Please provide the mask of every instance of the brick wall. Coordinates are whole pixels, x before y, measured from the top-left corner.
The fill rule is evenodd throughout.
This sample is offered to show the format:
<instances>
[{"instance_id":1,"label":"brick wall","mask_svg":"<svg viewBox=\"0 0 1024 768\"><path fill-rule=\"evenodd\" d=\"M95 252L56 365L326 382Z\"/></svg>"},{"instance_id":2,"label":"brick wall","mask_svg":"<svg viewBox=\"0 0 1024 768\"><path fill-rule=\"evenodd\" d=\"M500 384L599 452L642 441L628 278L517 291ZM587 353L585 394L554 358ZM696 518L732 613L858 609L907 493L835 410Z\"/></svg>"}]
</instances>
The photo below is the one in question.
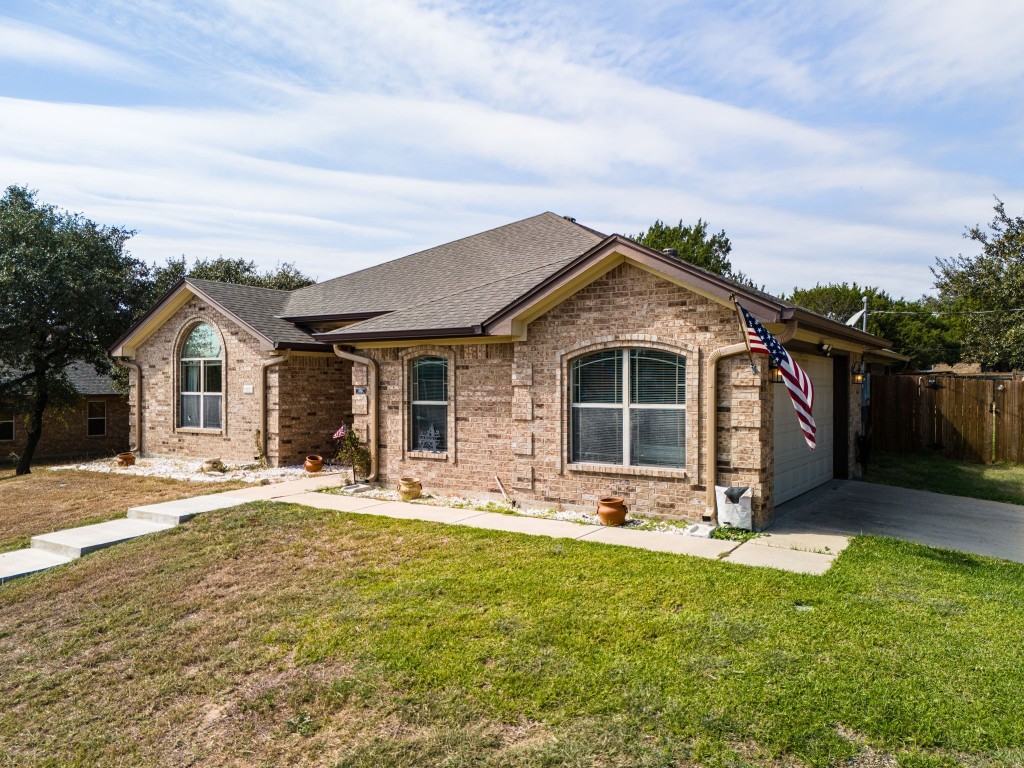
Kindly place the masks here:
<instances>
[{"instance_id":1,"label":"brick wall","mask_svg":"<svg viewBox=\"0 0 1024 768\"><path fill-rule=\"evenodd\" d=\"M704 361L713 349L740 340L735 312L633 266L622 264L529 325L527 341L506 344L423 346L362 351L380 363L381 481L390 484L407 474L419 476L428 488L449 491L497 492L496 474L516 496L551 503L592 505L600 495L622 495L636 512L698 519L704 512L704 470L701 466ZM687 460L685 469L575 467L567 459L568 408L567 366L574 357L597 349L641 345L687 356ZM719 483L753 485L755 507L763 512L770 487L766 446L770 446L771 397L765 366L754 376L745 357L723 360L719 367ZM449 452L435 458L408 451L408 372L411 359L424 354L445 356L449 361ZM356 408L356 426L365 437L367 425L366 409ZM366 374L363 365L353 368L353 383Z\"/></svg>"},{"instance_id":2,"label":"brick wall","mask_svg":"<svg viewBox=\"0 0 1024 768\"><path fill-rule=\"evenodd\" d=\"M128 403L126 398L118 396L90 396L82 398L73 405L63 409L49 408L44 414L43 432L34 455L35 458L111 456L128 448L129 438ZM0 461L7 461L23 453L29 427L29 417L24 414L15 414L14 441L0 441ZM87 404L91 401L100 401L106 403L106 435L89 437L87 430Z\"/></svg>"},{"instance_id":3,"label":"brick wall","mask_svg":"<svg viewBox=\"0 0 1024 768\"><path fill-rule=\"evenodd\" d=\"M201 459L215 457L231 463L251 463L258 454L256 439L260 425L260 393L264 361L271 359L270 353L260 349L259 341L251 333L195 296L136 350L135 362L141 367L143 379L141 409L132 403L131 424L141 410L142 426L142 451L144 455L170 455ZM268 398L268 461L273 465L300 463L308 453L328 451L331 435L351 411L348 381L351 377L349 364L330 353L315 355L296 353L288 360L267 370ZM223 343L224 375L221 429L201 430L177 427L177 386L179 350L188 332L198 322L208 322L219 332ZM131 394L135 392L135 370L131 374Z\"/></svg>"},{"instance_id":4,"label":"brick wall","mask_svg":"<svg viewBox=\"0 0 1024 768\"><path fill-rule=\"evenodd\" d=\"M308 454L328 455L332 449L331 437L342 423L351 423L351 363L332 354L316 355L294 353L287 362L270 369L276 396L267 401L278 405L269 409L274 416L272 427L269 431L271 442L270 458L275 465L302 463Z\"/></svg>"}]
</instances>

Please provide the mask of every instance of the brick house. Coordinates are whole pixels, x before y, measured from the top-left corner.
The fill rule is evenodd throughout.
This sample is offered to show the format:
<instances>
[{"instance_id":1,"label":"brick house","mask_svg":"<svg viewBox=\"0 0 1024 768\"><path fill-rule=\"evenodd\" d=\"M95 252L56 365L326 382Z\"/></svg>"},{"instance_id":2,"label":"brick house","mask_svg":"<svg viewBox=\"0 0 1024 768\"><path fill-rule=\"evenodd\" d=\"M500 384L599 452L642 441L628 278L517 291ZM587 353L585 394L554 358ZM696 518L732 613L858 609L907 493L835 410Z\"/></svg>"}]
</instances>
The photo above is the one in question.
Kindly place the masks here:
<instances>
[{"instance_id":1,"label":"brick house","mask_svg":"<svg viewBox=\"0 0 1024 768\"><path fill-rule=\"evenodd\" d=\"M887 342L614 235L606 236L561 216L546 213L289 293L185 278L110 350L131 368L133 442L144 454L181 454L247 462L260 452L273 464L299 462L306 453L325 451L338 424L351 422L372 448L372 479L391 485L402 475L416 475L428 488L451 492L496 493L499 482L522 498L565 504L591 504L599 495L623 495L634 511L696 519L714 512L713 485L750 485L757 524L767 522L775 505L833 478L850 476L860 416L859 372L865 358ZM784 342L814 381L818 448L811 453L804 444L785 391L761 355L752 372L732 299L737 299Z\"/></svg>"},{"instance_id":2,"label":"brick house","mask_svg":"<svg viewBox=\"0 0 1024 768\"><path fill-rule=\"evenodd\" d=\"M74 362L65 370L70 382L79 396L70 406L58 408L50 407L44 413L42 434L34 454L37 459L70 457L111 456L128 448L129 410L127 398L116 390L110 377L96 372L92 366ZM23 452L28 434L28 415L20 412L14 407L0 405L0 461L12 460Z\"/></svg>"}]
</instances>

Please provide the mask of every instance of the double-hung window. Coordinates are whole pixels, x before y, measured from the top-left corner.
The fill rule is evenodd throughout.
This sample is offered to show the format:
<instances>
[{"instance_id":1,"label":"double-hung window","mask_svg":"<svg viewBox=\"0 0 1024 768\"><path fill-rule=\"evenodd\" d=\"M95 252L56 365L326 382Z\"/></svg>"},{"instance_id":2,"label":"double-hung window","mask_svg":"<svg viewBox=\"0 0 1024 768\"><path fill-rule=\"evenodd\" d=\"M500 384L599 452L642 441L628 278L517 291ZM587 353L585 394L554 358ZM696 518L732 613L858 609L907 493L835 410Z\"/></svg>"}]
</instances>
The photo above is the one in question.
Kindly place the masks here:
<instances>
[{"instance_id":1,"label":"double-hung window","mask_svg":"<svg viewBox=\"0 0 1024 768\"><path fill-rule=\"evenodd\" d=\"M101 437L106 436L107 432L106 425L107 418L106 401L87 401L87 435L90 437Z\"/></svg>"},{"instance_id":2,"label":"double-hung window","mask_svg":"<svg viewBox=\"0 0 1024 768\"><path fill-rule=\"evenodd\" d=\"M411 385L410 400L411 404L410 421L410 450L434 453L447 452L448 410L448 359L437 357L421 357L413 360L410 369Z\"/></svg>"},{"instance_id":3,"label":"double-hung window","mask_svg":"<svg viewBox=\"0 0 1024 768\"><path fill-rule=\"evenodd\" d=\"M220 429L222 425L223 374L222 346L218 335L212 326L205 322L195 326L186 339L180 357L180 390L179 427L207 429Z\"/></svg>"},{"instance_id":4,"label":"double-hung window","mask_svg":"<svg viewBox=\"0 0 1024 768\"><path fill-rule=\"evenodd\" d=\"M575 463L594 463L618 465L681 468L685 466L686 420L686 362L684 357L664 351L634 348L606 350L578 358L571 363L570 389L570 462Z\"/></svg>"},{"instance_id":5,"label":"double-hung window","mask_svg":"<svg viewBox=\"0 0 1024 768\"><path fill-rule=\"evenodd\" d=\"M15 419L13 411L0 409L0 441L13 441L15 436Z\"/></svg>"}]
</instances>

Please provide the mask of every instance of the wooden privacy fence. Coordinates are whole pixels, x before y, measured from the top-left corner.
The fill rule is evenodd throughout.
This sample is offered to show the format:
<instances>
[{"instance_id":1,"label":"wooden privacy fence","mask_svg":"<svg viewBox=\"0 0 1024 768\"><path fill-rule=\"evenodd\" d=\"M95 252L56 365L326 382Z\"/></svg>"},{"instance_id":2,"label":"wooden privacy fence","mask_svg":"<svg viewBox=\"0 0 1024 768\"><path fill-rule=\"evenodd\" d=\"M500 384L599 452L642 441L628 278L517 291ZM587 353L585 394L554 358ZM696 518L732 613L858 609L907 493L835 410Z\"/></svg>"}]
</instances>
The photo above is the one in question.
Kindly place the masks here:
<instances>
[{"instance_id":1,"label":"wooden privacy fence","mask_svg":"<svg viewBox=\"0 0 1024 768\"><path fill-rule=\"evenodd\" d=\"M910 375L871 376L870 419L873 451L914 452L932 448L953 459L983 463L1006 462L1024 463L1024 423L1021 412L1024 401L1024 382L1017 376L1001 380Z\"/></svg>"}]
</instances>

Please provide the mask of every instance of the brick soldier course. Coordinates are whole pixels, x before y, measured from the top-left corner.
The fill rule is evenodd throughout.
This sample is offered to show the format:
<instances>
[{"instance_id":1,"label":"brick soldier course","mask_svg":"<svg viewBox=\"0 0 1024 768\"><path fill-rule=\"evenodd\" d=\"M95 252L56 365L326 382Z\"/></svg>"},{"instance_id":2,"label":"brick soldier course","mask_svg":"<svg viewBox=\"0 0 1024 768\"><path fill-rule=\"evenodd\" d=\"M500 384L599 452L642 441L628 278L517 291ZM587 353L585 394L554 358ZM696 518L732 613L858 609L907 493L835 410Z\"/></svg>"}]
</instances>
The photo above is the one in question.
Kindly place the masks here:
<instances>
[{"instance_id":1,"label":"brick soldier course","mask_svg":"<svg viewBox=\"0 0 1024 768\"><path fill-rule=\"evenodd\" d=\"M307 453L328 451L330 434L344 421L368 440L374 418L378 428L376 481L394 485L402 475L416 475L430 491L497 494L499 483L518 497L563 505L592 505L600 495L622 495L635 512L691 519L706 515L705 491L711 476L706 463L706 388L715 386L717 418L715 484L751 486L756 523L762 525L772 516L774 480L773 441L775 419L796 417L774 413L773 385L765 356L759 356L755 373L746 354L721 359L715 382L708 382L706 364L712 351L742 341L732 298L736 297L763 322L796 325L796 336L785 346L792 352L815 354L825 342L840 360L835 375L848 374L850 361L885 346L885 342L613 235L607 237L550 212L294 292L267 291L185 279L111 349L142 370L141 403L133 403L133 421L141 413L143 453L220 457L228 461L252 460L261 421L260 398L266 397L267 459L271 464L296 463ZM572 463L569 451L569 380L572 360L600 350L648 348L685 357L685 459L680 467L638 467ZM180 427L178 365L184 336L201 321L213 325L223 342L223 424L212 431ZM411 439L411 362L426 355L447 360L447 449L424 452ZM836 466L836 476L848 477L855 454L853 444L859 420L859 386L836 388L850 399L837 407L836 439L846 442L848 466ZM365 359L369 366L336 356L336 350Z\"/></svg>"}]
</instances>

